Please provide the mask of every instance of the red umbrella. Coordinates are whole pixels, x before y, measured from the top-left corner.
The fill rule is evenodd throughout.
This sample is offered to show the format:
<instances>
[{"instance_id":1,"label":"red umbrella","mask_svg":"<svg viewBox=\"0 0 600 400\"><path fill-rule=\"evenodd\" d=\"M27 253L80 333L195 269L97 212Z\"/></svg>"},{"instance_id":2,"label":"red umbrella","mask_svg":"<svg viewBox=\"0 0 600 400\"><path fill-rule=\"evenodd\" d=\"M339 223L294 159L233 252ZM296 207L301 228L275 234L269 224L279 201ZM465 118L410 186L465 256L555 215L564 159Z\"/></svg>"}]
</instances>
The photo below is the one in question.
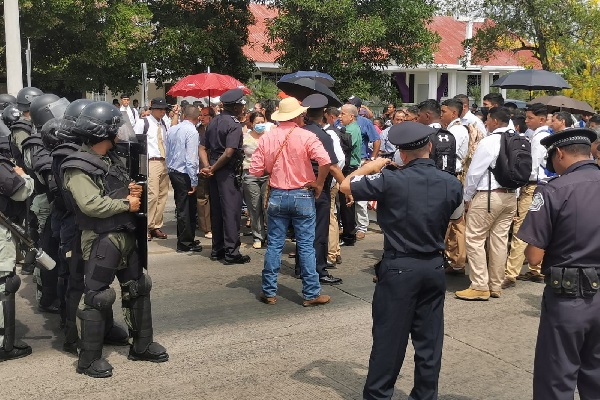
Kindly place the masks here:
<instances>
[{"instance_id":1,"label":"red umbrella","mask_svg":"<svg viewBox=\"0 0 600 400\"><path fill-rule=\"evenodd\" d=\"M236 88L242 89L246 95L252 93L245 85L236 79L230 76L213 73L201 73L199 74L186 76L175 84L166 94L170 96L181 96L183 97L190 96L198 98L203 97L214 97L219 96L228 90Z\"/></svg>"}]
</instances>

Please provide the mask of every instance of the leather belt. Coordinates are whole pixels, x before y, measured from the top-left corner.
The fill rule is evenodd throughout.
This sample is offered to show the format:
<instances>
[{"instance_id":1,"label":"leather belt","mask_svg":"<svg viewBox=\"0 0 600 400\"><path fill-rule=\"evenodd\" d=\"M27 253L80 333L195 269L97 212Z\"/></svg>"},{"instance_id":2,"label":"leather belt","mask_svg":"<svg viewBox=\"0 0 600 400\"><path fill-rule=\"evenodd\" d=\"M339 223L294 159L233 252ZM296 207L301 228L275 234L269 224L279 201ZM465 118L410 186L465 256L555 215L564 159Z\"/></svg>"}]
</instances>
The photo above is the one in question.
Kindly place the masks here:
<instances>
[{"instance_id":1,"label":"leather belt","mask_svg":"<svg viewBox=\"0 0 600 400\"><path fill-rule=\"evenodd\" d=\"M484 190L477 190L477 192L487 192L506 193L516 193L516 191L517 189L497 188L498 189Z\"/></svg>"},{"instance_id":2,"label":"leather belt","mask_svg":"<svg viewBox=\"0 0 600 400\"><path fill-rule=\"evenodd\" d=\"M151 157L150 156L149 161L165 161L165 158L161 157Z\"/></svg>"}]
</instances>

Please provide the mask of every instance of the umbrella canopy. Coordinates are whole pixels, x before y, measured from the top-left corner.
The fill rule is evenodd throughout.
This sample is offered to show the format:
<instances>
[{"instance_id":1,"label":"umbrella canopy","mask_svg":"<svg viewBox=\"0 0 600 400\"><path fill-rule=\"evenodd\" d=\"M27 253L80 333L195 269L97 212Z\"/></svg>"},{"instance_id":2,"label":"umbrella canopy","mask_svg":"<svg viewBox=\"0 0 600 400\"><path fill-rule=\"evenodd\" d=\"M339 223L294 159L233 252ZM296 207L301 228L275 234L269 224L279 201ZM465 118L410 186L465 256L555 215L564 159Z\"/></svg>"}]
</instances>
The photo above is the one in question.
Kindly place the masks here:
<instances>
[{"instance_id":1,"label":"umbrella canopy","mask_svg":"<svg viewBox=\"0 0 600 400\"><path fill-rule=\"evenodd\" d=\"M500 78L489 86L498 87L505 89L514 89L537 90L552 90L569 89L572 87L559 75L550 71L529 69L512 72Z\"/></svg>"},{"instance_id":2,"label":"umbrella canopy","mask_svg":"<svg viewBox=\"0 0 600 400\"><path fill-rule=\"evenodd\" d=\"M328 74L317 71L298 71L293 73L287 74L281 77L279 81L285 81L294 80L300 78L310 78L315 80L323 84L328 87L334 87L335 80Z\"/></svg>"},{"instance_id":3,"label":"umbrella canopy","mask_svg":"<svg viewBox=\"0 0 600 400\"><path fill-rule=\"evenodd\" d=\"M297 78L286 81L278 81L277 87L289 96L292 96L301 101L308 96L312 94L319 93L327 97L329 101L328 105L338 107L342 105L342 103L332 90L331 91L328 87L317 81L310 78Z\"/></svg>"},{"instance_id":4,"label":"umbrella canopy","mask_svg":"<svg viewBox=\"0 0 600 400\"><path fill-rule=\"evenodd\" d=\"M529 104L537 103L541 103L553 108L557 108L574 113L580 113L593 114L594 110L587 102L581 101L564 96L541 96L530 101Z\"/></svg>"},{"instance_id":5,"label":"umbrella canopy","mask_svg":"<svg viewBox=\"0 0 600 400\"><path fill-rule=\"evenodd\" d=\"M238 88L242 89L246 95L252 93L245 85L236 79L230 76L213 73L199 73L201 74L190 75L185 77L176 83L166 94L170 96L190 96L198 98L203 97L214 97L219 96L228 90Z\"/></svg>"}]
</instances>

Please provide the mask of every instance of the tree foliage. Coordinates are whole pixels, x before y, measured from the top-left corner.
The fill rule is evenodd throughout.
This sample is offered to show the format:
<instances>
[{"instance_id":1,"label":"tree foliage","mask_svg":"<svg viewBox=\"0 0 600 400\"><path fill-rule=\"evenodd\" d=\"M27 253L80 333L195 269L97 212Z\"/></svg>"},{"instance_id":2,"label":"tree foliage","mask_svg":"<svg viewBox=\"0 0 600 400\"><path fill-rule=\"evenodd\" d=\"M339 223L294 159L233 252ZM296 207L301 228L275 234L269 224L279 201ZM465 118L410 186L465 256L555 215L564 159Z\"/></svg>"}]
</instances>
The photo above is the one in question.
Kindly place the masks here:
<instances>
[{"instance_id":1,"label":"tree foliage","mask_svg":"<svg viewBox=\"0 0 600 400\"><path fill-rule=\"evenodd\" d=\"M432 18L436 7L422 0L406 0L401 3L389 0L331 0L326 2L318 0L274 0L269 5L279 9L279 15L268 24L270 43L267 50L273 50L279 53L277 61L287 70L320 70L328 73L336 79L336 91L342 98L352 94L364 97L375 95L385 98L391 88L389 75L383 74L382 69L394 63L403 66L412 66L433 61L433 51L440 38L425 26Z\"/></svg>"},{"instance_id":2,"label":"tree foliage","mask_svg":"<svg viewBox=\"0 0 600 400\"><path fill-rule=\"evenodd\" d=\"M254 65L244 56L242 48L248 41L248 25L253 23L253 16L248 8L249 0L200 1L196 0L158 0L149 2L149 7L153 15L153 23L155 27L154 40L150 48L149 70L156 70L156 79L159 84L167 80L176 80L186 75L204 72L210 67L211 71L230 75L245 82L251 75Z\"/></svg>"},{"instance_id":3,"label":"tree foliage","mask_svg":"<svg viewBox=\"0 0 600 400\"><path fill-rule=\"evenodd\" d=\"M597 107L600 106L597 94L600 89L600 51L600 13L597 0L566 0L559 2L551 0L484 0L484 8L488 21L477 31L472 40L465 41L464 45L473 49L473 62L488 60L495 51L502 50L515 51L530 50L539 61L543 69L562 73L573 88L567 94L579 99L586 100Z\"/></svg>"},{"instance_id":4,"label":"tree foliage","mask_svg":"<svg viewBox=\"0 0 600 400\"><path fill-rule=\"evenodd\" d=\"M159 84L170 79L176 80L188 74L203 72L210 66L213 72L229 74L243 80L250 76L253 64L243 55L242 48L246 43L248 36L247 28L253 18L248 9L249 0L52 0L20 0L20 7L22 47L30 38L33 57L32 84L46 91L76 92L91 91L103 91L106 86L114 92L129 92L138 89L141 76L141 63L146 62L150 73L154 74ZM4 39L4 29L0 26L0 40Z\"/></svg>"}]
</instances>

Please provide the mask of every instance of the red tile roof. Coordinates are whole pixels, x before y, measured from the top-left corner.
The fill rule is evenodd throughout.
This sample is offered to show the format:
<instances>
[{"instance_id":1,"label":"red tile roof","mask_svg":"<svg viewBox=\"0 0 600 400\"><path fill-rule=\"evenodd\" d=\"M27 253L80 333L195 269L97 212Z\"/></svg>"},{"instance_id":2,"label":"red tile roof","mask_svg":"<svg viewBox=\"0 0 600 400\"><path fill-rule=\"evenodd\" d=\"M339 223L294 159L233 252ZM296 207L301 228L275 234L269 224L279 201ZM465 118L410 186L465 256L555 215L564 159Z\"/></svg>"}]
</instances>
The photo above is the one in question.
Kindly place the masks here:
<instances>
[{"instance_id":1,"label":"red tile roof","mask_svg":"<svg viewBox=\"0 0 600 400\"><path fill-rule=\"evenodd\" d=\"M441 38L438 51L434 54L434 63L439 64L449 64L454 65L459 64L459 58L465 55L462 43L465 37L467 22L459 21L453 17L443 16L438 16L433 18L430 28L438 33ZM266 53L262 46L269 43L266 25L266 20L277 16L279 12L264 5L254 3L250 3L250 9L256 20L254 25L249 26L249 44L244 47L244 54L254 62L274 63L278 55L276 52ZM489 61L478 64L485 66L521 66L533 64L535 68L540 68L539 62L535 59L530 51L522 51L515 53L505 51L498 52ZM474 34L484 23L474 23Z\"/></svg>"}]
</instances>

